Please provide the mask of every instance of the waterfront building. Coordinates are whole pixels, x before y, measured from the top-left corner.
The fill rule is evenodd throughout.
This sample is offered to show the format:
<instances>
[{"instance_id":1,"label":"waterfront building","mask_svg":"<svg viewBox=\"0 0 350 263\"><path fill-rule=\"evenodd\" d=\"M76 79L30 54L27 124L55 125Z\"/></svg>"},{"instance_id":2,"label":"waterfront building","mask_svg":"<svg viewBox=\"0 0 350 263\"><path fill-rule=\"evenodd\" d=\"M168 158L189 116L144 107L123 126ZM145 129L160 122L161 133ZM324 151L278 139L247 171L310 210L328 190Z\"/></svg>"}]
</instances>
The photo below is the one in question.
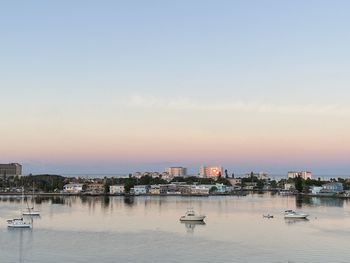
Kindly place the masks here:
<instances>
[{"instance_id":1,"label":"waterfront building","mask_svg":"<svg viewBox=\"0 0 350 263\"><path fill-rule=\"evenodd\" d=\"M4 176L2 177L9 176L21 176L22 174L22 165L18 163L11 163L7 164L0 164L0 176Z\"/></svg>"},{"instance_id":2,"label":"waterfront building","mask_svg":"<svg viewBox=\"0 0 350 263\"><path fill-rule=\"evenodd\" d=\"M84 184L72 183L64 185L63 190L64 193L79 193L83 191Z\"/></svg>"},{"instance_id":3,"label":"waterfront building","mask_svg":"<svg viewBox=\"0 0 350 263\"><path fill-rule=\"evenodd\" d=\"M209 195L210 187L211 189L212 185L209 187L206 185L194 185L192 186L191 186L190 190L190 194L193 195Z\"/></svg>"},{"instance_id":4,"label":"waterfront building","mask_svg":"<svg viewBox=\"0 0 350 263\"><path fill-rule=\"evenodd\" d=\"M173 177L182 176L186 176L187 174L187 168L181 167L169 167L165 169L165 171L168 175Z\"/></svg>"},{"instance_id":5,"label":"waterfront building","mask_svg":"<svg viewBox=\"0 0 350 263\"><path fill-rule=\"evenodd\" d=\"M103 183L90 183L86 185L86 192L95 194L99 194L104 193L105 189L105 187Z\"/></svg>"},{"instance_id":6,"label":"waterfront building","mask_svg":"<svg viewBox=\"0 0 350 263\"><path fill-rule=\"evenodd\" d=\"M312 177L312 173L308 171L303 171L299 172L293 171L289 171L288 174L288 178L295 178L300 177L305 180L313 178Z\"/></svg>"},{"instance_id":7,"label":"waterfront building","mask_svg":"<svg viewBox=\"0 0 350 263\"><path fill-rule=\"evenodd\" d=\"M227 191L226 187L227 189L226 185L225 185L222 183L218 184L220 183L216 183L215 186L217 189L217 191L215 192L220 193L224 193Z\"/></svg>"},{"instance_id":8,"label":"waterfront building","mask_svg":"<svg viewBox=\"0 0 350 263\"><path fill-rule=\"evenodd\" d=\"M166 193L166 189L164 192L164 185L151 185L150 188L149 193L152 195L160 195L161 193L162 191L164 195Z\"/></svg>"},{"instance_id":9,"label":"waterfront building","mask_svg":"<svg viewBox=\"0 0 350 263\"><path fill-rule=\"evenodd\" d=\"M244 185L243 189L246 190L254 190L257 186L257 182L246 182Z\"/></svg>"},{"instance_id":10,"label":"waterfront building","mask_svg":"<svg viewBox=\"0 0 350 263\"><path fill-rule=\"evenodd\" d=\"M290 191L294 191L295 189L295 184L293 183L285 183L284 186L284 190Z\"/></svg>"},{"instance_id":11,"label":"waterfront building","mask_svg":"<svg viewBox=\"0 0 350 263\"><path fill-rule=\"evenodd\" d=\"M228 180L231 184L233 186L241 186L242 182L242 179L240 178L228 178Z\"/></svg>"},{"instance_id":12,"label":"waterfront building","mask_svg":"<svg viewBox=\"0 0 350 263\"><path fill-rule=\"evenodd\" d=\"M323 188L322 186L311 186L310 189L311 193L314 194L320 194L320 193Z\"/></svg>"},{"instance_id":13,"label":"waterfront building","mask_svg":"<svg viewBox=\"0 0 350 263\"><path fill-rule=\"evenodd\" d=\"M321 191L320 189L320 193L329 194L336 194L344 191L343 186L343 184L338 182L334 182L330 183L323 185Z\"/></svg>"},{"instance_id":14,"label":"waterfront building","mask_svg":"<svg viewBox=\"0 0 350 263\"><path fill-rule=\"evenodd\" d=\"M147 185L135 185L134 188L134 194L136 195L140 195L147 194L149 190L149 186Z\"/></svg>"},{"instance_id":15,"label":"waterfront building","mask_svg":"<svg viewBox=\"0 0 350 263\"><path fill-rule=\"evenodd\" d=\"M183 195L190 195L192 191L192 187L193 187L192 185L188 185L184 183L180 183L176 185L177 189L177 191L181 193Z\"/></svg>"},{"instance_id":16,"label":"waterfront building","mask_svg":"<svg viewBox=\"0 0 350 263\"><path fill-rule=\"evenodd\" d=\"M222 174L223 168L220 166L201 166L200 169L200 176L205 178L206 177L212 177L216 178L222 176Z\"/></svg>"},{"instance_id":17,"label":"waterfront building","mask_svg":"<svg viewBox=\"0 0 350 263\"><path fill-rule=\"evenodd\" d=\"M124 185L111 185L109 188L110 195L111 194L123 194L125 193L125 189Z\"/></svg>"}]
</instances>

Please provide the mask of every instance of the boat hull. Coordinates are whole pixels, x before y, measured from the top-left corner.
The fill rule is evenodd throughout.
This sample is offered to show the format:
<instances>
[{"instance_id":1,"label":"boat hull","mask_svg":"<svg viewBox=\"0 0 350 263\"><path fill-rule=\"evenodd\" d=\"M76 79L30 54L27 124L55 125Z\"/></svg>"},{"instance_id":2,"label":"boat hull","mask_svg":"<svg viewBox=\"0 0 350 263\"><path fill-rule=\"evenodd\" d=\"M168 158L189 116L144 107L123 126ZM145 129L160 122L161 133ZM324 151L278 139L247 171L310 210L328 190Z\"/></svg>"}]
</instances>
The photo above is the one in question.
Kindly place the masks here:
<instances>
[{"instance_id":1,"label":"boat hull","mask_svg":"<svg viewBox=\"0 0 350 263\"><path fill-rule=\"evenodd\" d=\"M285 215L284 218L289 219L305 219L309 216L306 214L292 214L290 215Z\"/></svg>"},{"instance_id":2,"label":"boat hull","mask_svg":"<svg viewBox=\"0 0 350 263\"><path fill-rule=\"evenodd\" d=\"M11 220L8 220L7 222L7 226L10 228L31 228L31 224L30 223L26 223L26 222L22 220L24 219L15 219Z\"/></svg>"},{"instance_id":3,"label":"boat hull","mask_svg":"<svg viewBox=\"0 0 350 263\"><path fill-rule=\"evenodd\" d=\"M22 215L29 216L40 216L40 212L38 211L25 211L27 212L22 212Z\"/></svg>"},{"instance_id":4,"label":"boat hull","mask_svg":"<svg viewBox=\"0 0 350 263\"><path fill-rule=\"evenodd\" d=\"M8 228L31 228L31 225L26 224L24 225L14 225L10 224L9 223Z\"/></svg>"},{"instance_id":5,"label":"boat hull","mask_svg":"<svg viewBox=\"0 0 350 263\"><path fill-rule=\"evenodd\" d=\"M200 222L204 220L205 218L205 216L182 216L180 219L180 221L185 222Z\"/></svg>"}]
</instances>

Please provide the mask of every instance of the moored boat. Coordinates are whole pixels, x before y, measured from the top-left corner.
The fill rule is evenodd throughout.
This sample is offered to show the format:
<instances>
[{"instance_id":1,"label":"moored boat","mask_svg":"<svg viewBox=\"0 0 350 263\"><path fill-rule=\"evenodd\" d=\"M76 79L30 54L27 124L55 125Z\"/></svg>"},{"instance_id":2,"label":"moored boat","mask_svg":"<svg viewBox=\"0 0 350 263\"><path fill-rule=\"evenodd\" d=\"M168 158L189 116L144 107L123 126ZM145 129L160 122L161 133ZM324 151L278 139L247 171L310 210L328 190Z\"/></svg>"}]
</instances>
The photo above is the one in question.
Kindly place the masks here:
<instances>
[{"instance_id":1,"label":"moored boat","mask_svg":"<svg viewBox=\"0 0 350 263\"><path fill-rule=\"evenodd\" d=\"M22 211L22 215L31 216L40 216L40 211L36 210L33 209L35 208L28 208Z\"/></svg>"},{"instance_id":2,"label":"moored boat","mask_svg":"<svg viewBox=\"0 0 350 263\"><path fill-rule=\"evenodd\" d=\"M32 225L31 224L24 221L23 218L13 218L15 219L7 220L7 224L9 228L31 228Z\"/></svg>"},{"instance_id":3,"label":"moored boat","mask_svg":"<svg viewBox=\"0 0 350 263\"><path fill-rule=\"evenodd\" d=\"M270 214L266 214L268 215L263 215L263 218L269 218L267 219L274 218L274 216Z\"/></svg>"},{"instance_id":4,"label":"moored boat","mask_svg":"<svg viewBox=\"0 0 350 263\"><path fill-rule=\"evenodd\" d=\"M199 215L195 213L193 209L189 209L189 211L188 209L185 215L180 217L180 221L203 221L206 216L204 215Z\"/></svg>"},{"instance_id":5,"label":"moored boat","mask_svg":"<svg viewBox=\"0 0 350 263\"><path fill-rule=\"evenodd\" d=\"M308 214L297 212L293 210L286 210L284 213L284 218L293 219L306 219L308 216Z\"/></svg>"}]
</instances>

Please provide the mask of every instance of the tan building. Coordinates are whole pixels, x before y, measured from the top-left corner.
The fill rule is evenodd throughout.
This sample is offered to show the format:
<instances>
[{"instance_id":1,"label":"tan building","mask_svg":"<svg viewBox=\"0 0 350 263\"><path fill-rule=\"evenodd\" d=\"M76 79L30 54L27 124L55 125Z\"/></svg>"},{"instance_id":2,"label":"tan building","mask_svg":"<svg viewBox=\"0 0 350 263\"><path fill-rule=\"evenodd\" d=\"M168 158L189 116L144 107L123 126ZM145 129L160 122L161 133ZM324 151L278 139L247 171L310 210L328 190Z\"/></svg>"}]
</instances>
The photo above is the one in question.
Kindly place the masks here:
<instances>
[{"instance_id":1,"label":"tan building","mask_svg":"<svg viewBox=\"0 0 350 263\"><path fill-rule=\"evenodd\" d=\"M312 177L312 173L308 171L297 172L295 171L289 171L288 174L288 178L295 178L300 177L305 180L313 178Z\"/></svg>"},{"instance_id":2,"label":"tan building","mask_svg":"<svg viewBox=\"0 0 350 263\"><path fill-rule=\"evenodd\" d=\"M21 176L22 174L22 165L21 165L17 163L12 163L8 164L0 164L0 176Z\"/></svg>"},{"instance_id":3,"label":"tan building","mask_svg":"<svg viewBox=\"0 0 350 263\"><path fill-rule=\"evenodd\" d=\"M125 189L124 185L111 185L110 187L109 185L109 190L110 194L123 194L125 193Z\"/></svg>"},{"instance_id":4,"label":"tan building","mask_svg":"<svg viewBox=\"0 0 350 263\"><path fill-rule=\"evenodd\" d=\"M169 174L169 176L175 177L178 176L186 176L187 174L187 168L181 167L168 167L170 168L166 168L165 172Z\"/></svg>"},{"instance_id":5,"label":"tan building","mask_svg":"<svg viewBox=\"0 0 350 263\"><path fill-rule=\"evenodd\" d=\"M91 183L86 185L86 192L100 194L98 193L103 193L105 191L105 187L103 183Z\"/></svg>"},{"instance_id":6,"label":"tan building","mask_svg":"<svg viewBox=\"0 0 350 263\"><path fill-rule=\"evenodd\" d=\"M223 168L220 166L201 166L200 169L200 176L203 177L217 177L222 176L222 174Z\"/></svg>"}]
</instances>

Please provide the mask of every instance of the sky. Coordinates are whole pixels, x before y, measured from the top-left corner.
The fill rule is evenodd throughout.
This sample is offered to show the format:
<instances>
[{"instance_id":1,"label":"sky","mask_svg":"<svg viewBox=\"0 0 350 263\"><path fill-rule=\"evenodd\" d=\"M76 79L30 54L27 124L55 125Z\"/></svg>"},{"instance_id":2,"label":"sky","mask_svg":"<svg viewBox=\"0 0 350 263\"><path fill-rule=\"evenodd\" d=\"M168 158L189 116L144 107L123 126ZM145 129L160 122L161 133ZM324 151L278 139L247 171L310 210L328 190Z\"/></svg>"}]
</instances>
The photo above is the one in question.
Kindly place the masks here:
<instances>
[{"instance_id":1,"label":"sky","mask_svg":"<svg viewBox=\"0 0 350 263\"><path fill-rule=\"evenodd\" d=\"M290 170L308 170L318 175L350 175L350 86L350 33L349 1L296 0L292 1L253 0L129 1L13 1L0 2L0 163L21 162L25 173L94 174L120 174L138 171L162 171L169 166L186 166L191 173L197 173L200 165L221 165L231 173L239 173L264 171L273 174L285 174Z\"/></svg>"}]
</instances>

